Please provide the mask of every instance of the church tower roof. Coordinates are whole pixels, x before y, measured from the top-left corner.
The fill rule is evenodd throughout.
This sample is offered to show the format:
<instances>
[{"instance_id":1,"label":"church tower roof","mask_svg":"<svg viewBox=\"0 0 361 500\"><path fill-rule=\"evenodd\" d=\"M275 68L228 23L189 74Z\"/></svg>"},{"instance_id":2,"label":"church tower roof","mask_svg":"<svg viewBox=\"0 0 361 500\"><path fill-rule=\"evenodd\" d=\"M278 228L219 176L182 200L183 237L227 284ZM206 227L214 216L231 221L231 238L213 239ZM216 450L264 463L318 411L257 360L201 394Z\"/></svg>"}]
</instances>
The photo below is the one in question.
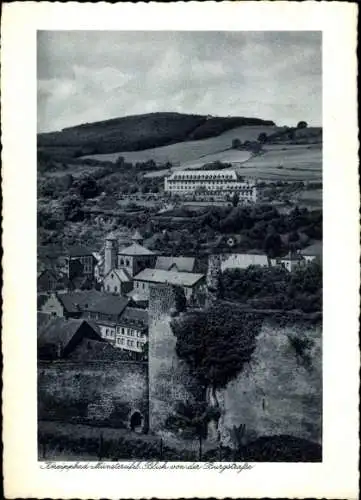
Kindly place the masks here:
<instances>
[{"instance_id":1,"label":"church tower roof","mask_svg":"<svg viewBox=\"0 0 361 500\"><path fill-rule=\"evenodd\" d=\"M140 233L137 229L131 238L132 241L137 243L141 243L143 240L143 238Z\"/></svg>"}]
</instances>

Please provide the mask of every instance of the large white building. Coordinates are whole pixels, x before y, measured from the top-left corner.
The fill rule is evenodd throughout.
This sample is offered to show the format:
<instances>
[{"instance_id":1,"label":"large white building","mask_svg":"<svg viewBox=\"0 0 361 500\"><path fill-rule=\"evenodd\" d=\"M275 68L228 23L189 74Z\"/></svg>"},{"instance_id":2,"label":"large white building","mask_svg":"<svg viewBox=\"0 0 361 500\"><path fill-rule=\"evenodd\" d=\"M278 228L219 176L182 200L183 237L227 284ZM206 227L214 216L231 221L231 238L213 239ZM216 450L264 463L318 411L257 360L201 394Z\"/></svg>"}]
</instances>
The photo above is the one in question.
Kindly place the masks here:
<instances>
[{"instance_id":1,"label":"large white building","mask_svg":"<svg viewBox=\"0 0 361 500\"><path fill-rule=\"evenodd\" d=\"M253 179L247 179L239 175L236 170L224 169L226 170L186 170L173 172L171 175L165 178L165 191L171 194L185 195L196 194L206 194L216 196L232 195L237 192L240 197L240 201L256 202L257 198L257 192L256 181Z\"/></svg>"}]
</instances>

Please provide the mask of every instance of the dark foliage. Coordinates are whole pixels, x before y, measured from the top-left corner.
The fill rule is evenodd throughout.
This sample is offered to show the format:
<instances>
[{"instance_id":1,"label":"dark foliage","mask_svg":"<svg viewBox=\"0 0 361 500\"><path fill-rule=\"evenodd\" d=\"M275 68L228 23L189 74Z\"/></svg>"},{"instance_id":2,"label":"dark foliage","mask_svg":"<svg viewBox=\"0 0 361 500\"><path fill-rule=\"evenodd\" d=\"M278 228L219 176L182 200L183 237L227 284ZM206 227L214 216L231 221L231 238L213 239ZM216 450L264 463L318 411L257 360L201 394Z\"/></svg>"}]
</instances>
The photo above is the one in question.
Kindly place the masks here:
<instances>
[{"instance_id":1,"label":"dark foliage","mask_svg":"<svg viewBox=\"0 0 361 500\"><path fill-rule=\"evenodd\" d=\"M267 309L300 310L307 313L310 313L322 310L322 266L316 262L308 265L304 268L300 268L290 272L280 267L275 267L265 268L256 266L252 266L243 270L239 269L227 270L222 274L222 281L225 298L230 300L249 304L256 308Z\"/></svg>"},{"instance_id":2,"label":"dark foliage","mask_svg":"<svg viewBox=\"0 0 361 500\"><path fill-rule=\"evenodd\" d=\"M223 387L242 370L244 364L249 362L256 344L256 338L260 325L259 321L253 316L240 311L231 305L220 302L207 309L197 312L192 312L172 321L172 328L177 339L176 350L178 356L186 361L195 374L203 384L215 387Z\"/></svg>"}]
</instances>

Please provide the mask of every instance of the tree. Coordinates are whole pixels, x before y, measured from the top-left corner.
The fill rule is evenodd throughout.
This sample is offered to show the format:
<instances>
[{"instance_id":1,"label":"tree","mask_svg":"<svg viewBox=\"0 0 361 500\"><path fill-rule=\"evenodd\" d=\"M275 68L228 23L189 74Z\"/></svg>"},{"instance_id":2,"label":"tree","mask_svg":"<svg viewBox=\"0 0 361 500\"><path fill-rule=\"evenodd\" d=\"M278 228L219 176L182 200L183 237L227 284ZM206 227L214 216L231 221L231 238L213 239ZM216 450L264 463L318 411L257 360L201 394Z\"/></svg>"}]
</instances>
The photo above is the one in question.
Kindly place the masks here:
<instances>
[{"instance_id":1,"label":"tree","mask_svg":"<svg viewBox=\"0 0 361 500\"><path fill-rule=\"evenodd\" d=\"M96 180L92 177L87 177L81 181L80 182L78 187L79 191L79 194L85 199L93 198L97 196L99 192Z\"/></svg>"},{"instance_id":2,"label":"tree","mask_svg":"<svg viewBox=\"0 0 361 500\"><path fill-rule=\"evenodd\" d=\"M240 140L241 139L236 138L232 140L232 149L238 149L240 148L242 144Z\"/></svg>"},{"instance_id":3,"label":"tree","mask_svg":"<svg viewBox=\"0 0 361 500\"><path fill-rule=\"evenodd\" d=\"M202 461L202 444L203 440L207 435L207 424L211 416L211 411L205 402L192 402L187 401L186 403L178 402L176 406L173 414L169 416L166 422L166 428L170 428L176 430L180 429L189 431L197 436L199 441L199 461Z\"/></svg>"},{"instance_id":4,"label":"tree","mask_svg":"<svg viewBox=\"0 0 361 500\"><path fill-rule=\"evenodd\" d=\"M295 136L295 130L293 129L289 129L287 133L287 136L289 140L294 140Z\"/></svg>"},{"instance_id":5,"label":"tree","mask_svg":"<svg viewBox=\"0 0 361 500\"><path fill-rule=\"evenodd\" d=\"M217 389L224 387L241 372L245 364L249 362L256 345L256 338L260 328L260 323L253 314L246 313L231 303L220 302L200 311L192 311L172 320L171 327L177 339L176 352L178 356L186 361L193 373L206 390L208 404L215 409L219 409L219 403L217 397Z\"/></svg>"},{"instance_id":6,"label":"tree","mask_svg":"<svg viewBox=\"0 0 361 500\"><path fill-rule=\"evenodd\" d=\"M183 312L185 311L187 302L185 294L183 287L179 286L174 286L175 298L175 308L177 312Z\"/></svg>"},{"instance_id":7,"label":"tree","mask_svg":"<svg viewBox=\"0 0 361 500\"><path fill-rule=\"evenodd\" d=\"M280 236L274 229L267 234L263 244L263 248L266 253L270 258L274 258L280 256L280 254L282 246L282 241Z\"/></svg>"},{"instance_id":8,"label":"tree","mask_svg":"<svg viewBox=\"0 0 361 500\"><path fill-rule=\"evenodd\" d=\"M267 141L267 134L263 132L264 133L260 133L258 137L258 141L263 144Z\"/></svg>"},{"instance_id":9,"label":"tree","mask_svg":"<svg viewBox=\"0 0 361 500\"><path fill-rule=\"evenodd\" d=\"M77 221L82 221L84 218L84 213L81 207L81 202L77 196L71 196L63 200L63 207L64 219L67 220L76 222Z\"/></svg>"},{"instance_id":10,"label":"tree","mask_svg":"<svg viewBox=\"0 0 361 500\"><path fill-rule=\"evenodd\" d=\"M297 127L297 129L300 129L307 128L308 125L307 122L303 121L299 121L301 122L298 122Z\"/></svg>"},{"instance_id":11,"label":"tree","mask_svg":"<svg viewBox=\"0 0 361 500\"><path fill-rule=\"evenodd\" d=\"M235 192L232 197L231 201L233 206L236 207L238 205L240 198L239 193L237 192Z\"/></svg>"}]
</instances>

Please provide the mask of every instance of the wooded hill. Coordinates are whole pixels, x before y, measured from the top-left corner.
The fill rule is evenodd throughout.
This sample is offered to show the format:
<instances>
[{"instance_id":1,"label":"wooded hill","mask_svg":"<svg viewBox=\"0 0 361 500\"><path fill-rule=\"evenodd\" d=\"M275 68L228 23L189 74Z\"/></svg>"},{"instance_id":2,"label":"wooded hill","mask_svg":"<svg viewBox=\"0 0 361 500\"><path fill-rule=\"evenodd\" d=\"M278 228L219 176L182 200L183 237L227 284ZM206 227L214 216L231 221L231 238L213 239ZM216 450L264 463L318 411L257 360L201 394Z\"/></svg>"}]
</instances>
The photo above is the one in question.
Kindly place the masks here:
<instances>
[{"instance_id":1,"label":"wooded hill","mask_svg":"<svg viewBox=\"0 0 361 500\"><path fill-rule=\"evenodd\" d=\"M216 137L226 131L237 127L248 126L275 126L274 122L256 118L238 117L220 117L164 112L130 116L97 122L84 124L64 129L58 132L44 133L38 134L37 140L38 144L38 150L41 155L60 160L88 155L113 153L121 151L137 151L182 142Z\"/></svg>"}]
</instances>

